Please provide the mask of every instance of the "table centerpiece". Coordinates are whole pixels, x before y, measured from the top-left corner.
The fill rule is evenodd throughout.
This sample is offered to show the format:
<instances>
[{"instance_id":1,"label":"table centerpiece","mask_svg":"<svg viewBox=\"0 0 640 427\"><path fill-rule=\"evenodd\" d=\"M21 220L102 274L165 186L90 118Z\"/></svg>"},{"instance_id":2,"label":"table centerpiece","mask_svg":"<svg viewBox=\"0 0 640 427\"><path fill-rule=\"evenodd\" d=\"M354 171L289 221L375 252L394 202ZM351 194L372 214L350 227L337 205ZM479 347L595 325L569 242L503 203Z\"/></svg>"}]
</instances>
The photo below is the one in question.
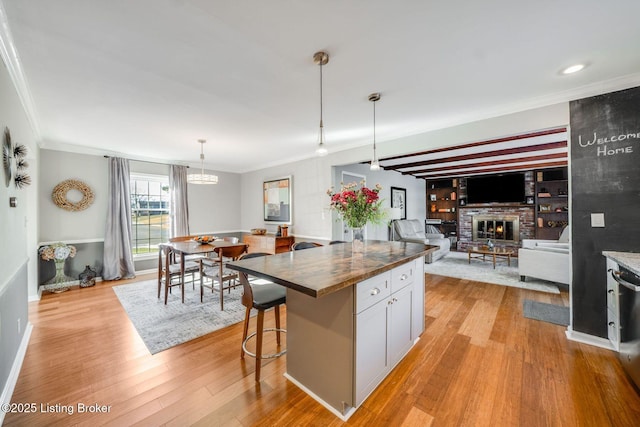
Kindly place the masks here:
<instances>
[{"instance_id":1,"label":"table centerpiece","mask_svg":"<svg viewBox=\"0 0 640 427\"><path fill-rule=\"evenodd\" d=\"M382 201L379 197L379 193L382 188L378 183L374 188L366 187L364 181L357 183L341 184L341 188L339 192L334 192L333 187L326 191L330 198L330 209L335 210L339 216L352 231L352 247L354 252L361 252L364 247L364 228L368 222L375 224L382 223L385 217L385 213L381 207Z\"/></svg>"}]
</instances>

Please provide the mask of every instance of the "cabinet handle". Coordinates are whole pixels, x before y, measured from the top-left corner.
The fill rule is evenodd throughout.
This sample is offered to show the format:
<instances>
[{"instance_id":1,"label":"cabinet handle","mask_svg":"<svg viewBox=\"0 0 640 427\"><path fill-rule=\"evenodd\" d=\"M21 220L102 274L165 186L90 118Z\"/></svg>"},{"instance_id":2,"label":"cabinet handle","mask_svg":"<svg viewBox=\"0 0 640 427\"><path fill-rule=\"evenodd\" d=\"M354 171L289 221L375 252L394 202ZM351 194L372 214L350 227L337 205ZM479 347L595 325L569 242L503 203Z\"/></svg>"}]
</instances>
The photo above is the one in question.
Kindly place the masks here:
<instances>
[{"instance_id":1,"label":"cabinet handle","mask_svg":"<svg viewBox=\"0 0 640 427\"><path fill-rule=\"evenodd\" d=\"M405 274L403 274L400 276L400 280L403 281L407 279L409 277Z\"/></svg>"},{"instance_id":2,"label":"cabinet handle","mask_svg":"<svg viewBox=\"0 0 640 427\"><path fill-rule=\"evenodd\" d=\"M392 302L394 301L390 300L388 301L388 305L390 305L394 303Z\"/></svg>"},{"instance_id":3,"label":"cabinet handle","mask_svg":"<svg viewBox=\"0 0 640 427\"><path fill-rule=\"evenodd\" d=\"M376 295L380 293L380 289L376 287L377 288L375 288L370 291L370 295Z\"/></svg>"},{"instance_id":4,"label":"cabinet handle","mask_svg":"<svg viewBox=\"0 0 640 427\"><path fill-rule=\"evenodd\" d=\"M607 292L610 294L613 294L614 292L614 290L613 289L609 289Z\"/></svg>"},{"instance_id":5,"label":"cabinet handle","mask_svg":"<svg viewBox=\"0 0 640 427\"><path fill-rule=\"evenodd\" d=\"M615 322L610 322L607 324L611 327L615 326Z\"/></svg>"},{"instance_id":6,"label":"cabinet handle","mask_svg":"<svg viewBox=\"0 0 640 427\"><path fill-rule=\"evenodd\" d=\"M398 301L395 297L393 298L392 299L393 304L394 303Z\"/></svg>"}]
</instances>

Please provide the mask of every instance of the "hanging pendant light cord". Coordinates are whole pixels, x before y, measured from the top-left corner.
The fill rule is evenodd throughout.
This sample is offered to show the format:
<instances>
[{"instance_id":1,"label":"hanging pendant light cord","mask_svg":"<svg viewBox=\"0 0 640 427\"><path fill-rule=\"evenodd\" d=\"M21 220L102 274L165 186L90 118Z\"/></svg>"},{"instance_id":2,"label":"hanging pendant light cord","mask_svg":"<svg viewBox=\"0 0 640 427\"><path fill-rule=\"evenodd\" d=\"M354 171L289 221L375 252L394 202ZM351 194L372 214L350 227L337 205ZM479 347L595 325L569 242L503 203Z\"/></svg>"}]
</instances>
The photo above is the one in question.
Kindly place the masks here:
<instances>
[{"instance_id":1,"label":"hanging pendant light cord","mask_svg":"<svg viewBox=\"0 0 640 427\"><path fill-rule=\"evenodd\" d=\"M324 144L323 120L323 76L322 71L323 65L321 61L320 66L320 144Z\"/></svg>"},{"instance_id":2,"label":"hanging pendant light cord","mask_svg":"<svg viewBox=\"0 0 640 427\"><path fill-rule=\"evenodd\" d=\"M377 159L376 155L375 157L376 151L376 106L375 108L376 102L373 102L373 145L374 155L374 159Z\"/></svg>"}]
</instances>

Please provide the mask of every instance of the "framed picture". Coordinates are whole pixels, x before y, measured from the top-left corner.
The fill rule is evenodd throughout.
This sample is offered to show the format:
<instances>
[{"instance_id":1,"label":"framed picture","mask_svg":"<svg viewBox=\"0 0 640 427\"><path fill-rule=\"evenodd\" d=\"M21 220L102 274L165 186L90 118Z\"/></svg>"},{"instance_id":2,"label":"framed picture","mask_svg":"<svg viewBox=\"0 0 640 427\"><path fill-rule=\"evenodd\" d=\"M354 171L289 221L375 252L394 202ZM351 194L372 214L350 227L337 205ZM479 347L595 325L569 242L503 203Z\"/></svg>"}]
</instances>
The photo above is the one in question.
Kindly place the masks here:
<instances>
[{"instance_id":1,"label":"framed picture","mask_svg":"<svg viewBox=\"0 0 640 427\"><path fill-rule=\"evenodd\" d=\"M527 196L526 199L526 204L530 204L528 205L534 204L534 197L532 196Z\"/></svg>"},{"instance_id":2,"label":"framed picture","mask_svg":"<svg viewBox=\"0 0 640 427\"><path fill-rule=\"evenodd\" d=\"M549 204L540 204L539 207L539 211L542 212L551 212L551 205Z\"/></svg>"},{"instance_id":3,"label":"framed picture","mask_svg":"<svg viewBox=\"0 0 640 427\"><path fill-rule=\"evenodd\" d=\"M291 224L292 212L292 176L288 176L263 182L263 206L264 222L283 224Z\"/></svg>"},{"instance_id":4,"label":"framed picture","mask_svg":"<svg viewBox=\"0 0 640 427\"><path fill-rule=\"evenodd\" d=\"M402 213L401 215L401 219L407 219L406 212L406 189L402 188L395 187L391 187L391 208L400 208Z\"/></svg>"}]
</instances>

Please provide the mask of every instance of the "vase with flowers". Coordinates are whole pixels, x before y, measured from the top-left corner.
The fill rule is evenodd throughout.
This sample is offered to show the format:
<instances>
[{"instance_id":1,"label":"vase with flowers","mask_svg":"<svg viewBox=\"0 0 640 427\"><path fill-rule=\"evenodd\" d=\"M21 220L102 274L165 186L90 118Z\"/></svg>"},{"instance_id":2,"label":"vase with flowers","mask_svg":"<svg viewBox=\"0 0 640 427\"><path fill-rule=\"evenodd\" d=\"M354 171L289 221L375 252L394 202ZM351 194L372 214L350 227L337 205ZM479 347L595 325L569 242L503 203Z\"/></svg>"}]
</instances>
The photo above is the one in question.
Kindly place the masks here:
<instances>
[{"instance_id":1,"label":"vase with flowers","mask_svg":"<svg viewBox=\"0 0 640 427\"><path fill-rule=\"evenodd\" d=\"M382 202L379 197L379 193L382 187L377 183L374 188L365 187L364 181L358 183L342 184L339 192L334 192L333 187L326 192L330 198L330 208L336 211L340 217L352 231L353 235L352 247L355 252L361 252L364 248L364 228L367 223L379 224L384 220L385 214L381 206Z\"/></svg>"},{"instance_id":2,"label":"vase with flowers","mask_svg":"<svg viewBox=\"0 0 640 427\"><path fill-rule=\"evenodd\" d=\"M46 282L45 283L46 287L54 292L63 292L69 289L66 283L74 280L75 279L65 275L64 270L65 263L67 258L76 256L76 249L73 245L68 245L62 242L58 242L50 245L42 246L39 250L40 258L46 261L54 261L56 273L54 277Z\"/></svg>"}]
</instances>

